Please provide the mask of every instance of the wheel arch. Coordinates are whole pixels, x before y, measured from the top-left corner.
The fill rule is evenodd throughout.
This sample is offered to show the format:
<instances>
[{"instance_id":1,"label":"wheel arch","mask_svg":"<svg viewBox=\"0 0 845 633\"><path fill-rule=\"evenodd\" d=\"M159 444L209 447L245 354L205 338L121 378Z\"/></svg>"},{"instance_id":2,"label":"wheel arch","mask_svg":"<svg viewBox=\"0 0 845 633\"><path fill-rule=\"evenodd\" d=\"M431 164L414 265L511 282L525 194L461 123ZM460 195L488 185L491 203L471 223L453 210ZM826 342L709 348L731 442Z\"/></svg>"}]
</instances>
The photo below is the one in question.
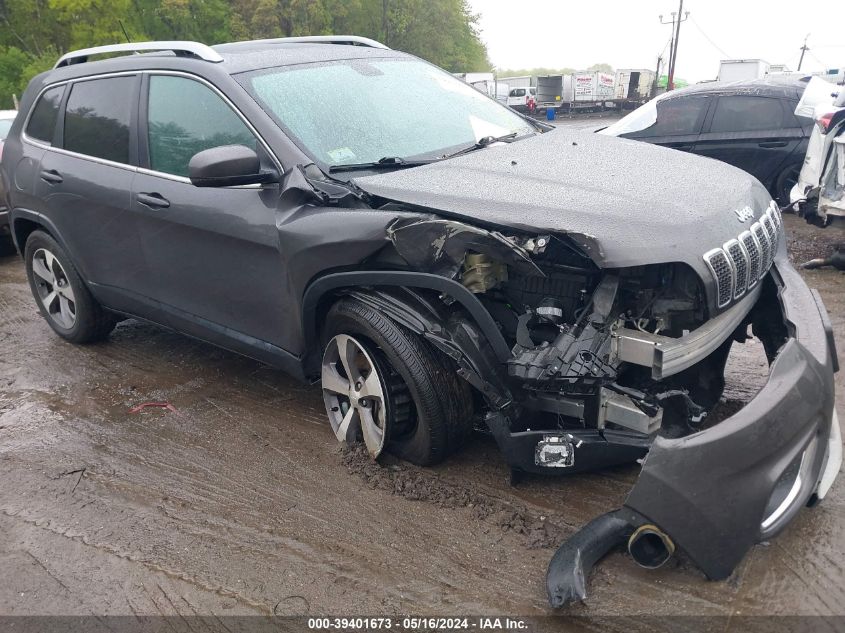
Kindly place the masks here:
<instances>
[{"instance_id":1,"label":"wheel arch","mask_svg":"<svg viewBox=\"0 0 845 633\"><path fill-rule=\"evenodd\" d=\"M10 222L12 235L20 254L24 256L26 242L30 234L36 230L41 230L49 234L53 239L57 241L71 259L75 267L79 270L78 266L54 223L48 218L40 213L26 209L17 208L10 211Z\"/></svg>"},{"instance_id":2,"label":"wheel arch","mask_svg":"<svg viewBox=\"0 0 845 633\"><path fill-rule=\"evenodd\" d=\"M354 271L328 274L312 282L303 295L302 320L306 354L303 359L303 368L307 376L319 372L320 360L320 328L331 304L343 294L352 295L384 311L403 325L423 335L458 363L460 373L486 396L499 400L509 399L502 381L498 380L496 365L500 366L511 356L509 347L493 318L476 296L458 282L433 274L402 271ZM465 333L448 332L434 306L422 296L425 290L447 295L461 306L469 317L469 325L477 332L479 340L472 341L473 336Z\"/></svg>"}]
</instances>

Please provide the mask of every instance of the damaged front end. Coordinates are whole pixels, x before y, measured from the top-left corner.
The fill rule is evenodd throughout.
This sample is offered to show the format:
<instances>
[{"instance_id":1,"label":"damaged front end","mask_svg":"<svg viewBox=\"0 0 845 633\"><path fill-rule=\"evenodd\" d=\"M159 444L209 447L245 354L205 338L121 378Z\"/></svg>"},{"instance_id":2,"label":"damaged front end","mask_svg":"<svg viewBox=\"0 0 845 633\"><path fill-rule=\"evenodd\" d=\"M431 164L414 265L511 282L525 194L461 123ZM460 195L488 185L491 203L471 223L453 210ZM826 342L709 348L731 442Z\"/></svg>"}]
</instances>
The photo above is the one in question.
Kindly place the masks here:
<instances>
[{"instance_id":1,"label":"damaged front end","mask_svg":"<svg viewBox=\"0 0 845 633\"><path fill-rule=\"evenodd\" d=\"M589 570L608 550L626 542L634 560L646 567L658 566L680 548L712 579L726 578L753 544L778 532L801 507L824 496L841 464L841 443L834 410L832 376L837 367L831 331L823 306L784 258L781 217L773 205L743 235L703 254L709 277L683 263L662 263L624 268L602 268L595 262L596 243L590 236L503 234L435 216L397 219L387 233L398 254L414 268L459 282L483 304L510 350L504 362L479 352L473 360L451 334L428 332L427 337L457 360L463 376L482 390L486 403L485 423L514 473L576 473L644 459L642 471L623 508L592 521L562 546L551 562L547 579L550 603L556 608L585 597ZM731 347L753 336L762 342L771 367L767 384L734 415L715 422L725 383L724 372Z\"/></svg>"}]
</instances>

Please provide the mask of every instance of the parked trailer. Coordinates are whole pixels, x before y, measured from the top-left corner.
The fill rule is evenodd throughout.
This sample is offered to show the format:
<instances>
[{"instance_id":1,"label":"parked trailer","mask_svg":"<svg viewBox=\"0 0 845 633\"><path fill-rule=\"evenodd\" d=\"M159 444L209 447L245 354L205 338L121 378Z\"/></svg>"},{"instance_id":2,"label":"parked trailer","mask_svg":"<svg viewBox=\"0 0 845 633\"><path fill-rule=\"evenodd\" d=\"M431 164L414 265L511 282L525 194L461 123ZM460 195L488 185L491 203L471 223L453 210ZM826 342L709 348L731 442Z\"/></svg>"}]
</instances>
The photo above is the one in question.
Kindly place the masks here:
<instances>
[{"instance_id":1,"label":"parked trailer","mask_svg":"<svg viewBox=\"0 0 845 633\"><path fill-rule=\"evenodd\" d=\"M501 77L500 80L506 82L512 88L525 88L535 86L536 82L536 77L528 75L530 76L505 77Z\"/></svg>"},{"instance_id":2,"label":"parked trailer","mask_svg":"<svg viewBox=\"0 0 845 633\"><path fill-rule=\"evenodd\" d=\"M536 103L539 108L561 108L565 104L569 104L572 99L572 75L548 75L536 77Z\"/></svg>"},{"instance_id":3,"label":"parked trailer","mask_svg":"<svg viewBox=\"0 0 845 633\"><path fill-rule=\"evenodd\" d=\"M750 80L764 78L769 71L769 63L761 59L738 59L734 60L721 60L717 81L721 82Z\"/></svg>"},{"instance_id":4,"label":"parked trailer","mask_svg":"<svg viewBox=\"0 0 845 633\"><path fill-rule=\"evenodd\" d=\"M614 97L614 101L622 108L635 108L649 100L655 87L656 75L654 71L646 69L621 69L616 72Z\"/></svg>"}]
</instances>

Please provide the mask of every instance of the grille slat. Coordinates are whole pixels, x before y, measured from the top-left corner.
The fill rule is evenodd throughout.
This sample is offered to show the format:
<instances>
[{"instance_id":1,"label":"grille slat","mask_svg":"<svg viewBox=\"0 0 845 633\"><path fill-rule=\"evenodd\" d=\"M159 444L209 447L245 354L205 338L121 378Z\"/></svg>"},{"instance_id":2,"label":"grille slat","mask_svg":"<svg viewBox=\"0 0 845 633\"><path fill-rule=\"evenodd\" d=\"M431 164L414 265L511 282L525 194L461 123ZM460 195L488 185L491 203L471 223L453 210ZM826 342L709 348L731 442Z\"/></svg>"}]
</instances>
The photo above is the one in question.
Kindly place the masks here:
<instances>
[{"instance_id":1,"label":"grille slat","mask_svg":"<svg viewBox=\"0 0 845 633\"><path fill-rule=\"evenodd\" d=\"M755 222L750 229L761 246L761 254L762 266L760 275L762 278L763 273L768 270L771 261L770 256L771 251L769 238L767 233L761 224Z\"/></svg>"},{"instance_id":2,"label":"grille slat","mask_svg":"<svg viewBox=\"0 0 845 633\"><path fill-rule=\"evenodd\" d=\"M735 288L733 297L737 298L743 295L747 289L748 279L748 258L743 248L738 240L732 240L725 245L724 249L730 257L732 262L735 275Z\"/></svg>"},{"instance_id":3,"label":"grille slat","mask_svg":"<svg viewBox=\"0 0 845 633\"><path fill-rule=\"evenodd\" d=\"M704 256L716 280L718 296L718 303L719 307L723 307L731 301L733 292L733 271L727 254L721 249L715 249Z\"/></svg>"},{"instance_id":4,"label":"grille slat","mask_svg":"<svg viewBox=\"0 0 845 633\"><path fill-rule=\"evenodd\" d=\"M756 285L767 273L772 264L783 228L783 223L779 208L773 201L759 219L751 225L750 229L743 232L735 239L730 240L721 247L707 252L703 257L715 280L718 307L725 307L732 301L739 298Z\"/></svg>"},{"instance_id":5,"label":"grille slat","mask_svg":"<svg viewBox=\"0 0 845 633\"><path fill-rule=\"evenodd\" d=\"M746 231L740 235L740 239L745 248L749 258L748 275L748 279L747 288L749 289L756 285L762 269L762 263L761 246L750 231Z\"/></svg>"}]
</instances>

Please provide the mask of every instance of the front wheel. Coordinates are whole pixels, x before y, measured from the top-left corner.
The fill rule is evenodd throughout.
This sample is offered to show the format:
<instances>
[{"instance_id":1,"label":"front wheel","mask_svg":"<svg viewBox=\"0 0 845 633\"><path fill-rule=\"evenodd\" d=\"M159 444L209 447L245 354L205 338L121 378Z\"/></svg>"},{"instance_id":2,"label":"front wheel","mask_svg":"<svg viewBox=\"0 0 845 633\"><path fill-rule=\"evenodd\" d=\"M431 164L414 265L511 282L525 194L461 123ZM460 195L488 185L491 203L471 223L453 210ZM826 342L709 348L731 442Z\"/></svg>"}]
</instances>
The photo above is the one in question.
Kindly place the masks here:
<instances>
[{"instance_id":1,"label":"front wheel","mask_svg":"<svg viewBox=\"0 0 845 633\"><path fill-rule=\"evenodd\" d=\"M63 248L46 232L35 230L27 239L25 249L26 272L32 293L42 315L53 330L63 338L74 343L89 343L106 338L117 322L114 316L106 312L95 300L81 279Z\"/></svg>"},{"instance_id":2,"label":"front wheel","mask_svg":"<svg viewBox=\"0 0 845 633\"><path fill-rule=\"evenodd\" d=\"M361 437L371 457L377 458L384 450L417 465L429 465L442 460L465 442L472 429L473 403L469 385L457 375L452 361L433 348L425 340L358 300L344 299L334 305L328 314L324 334L324 353L322 365L322 384L325 407L333 430L339 441L352 442Z\"/></svg>"}]
</instances>

